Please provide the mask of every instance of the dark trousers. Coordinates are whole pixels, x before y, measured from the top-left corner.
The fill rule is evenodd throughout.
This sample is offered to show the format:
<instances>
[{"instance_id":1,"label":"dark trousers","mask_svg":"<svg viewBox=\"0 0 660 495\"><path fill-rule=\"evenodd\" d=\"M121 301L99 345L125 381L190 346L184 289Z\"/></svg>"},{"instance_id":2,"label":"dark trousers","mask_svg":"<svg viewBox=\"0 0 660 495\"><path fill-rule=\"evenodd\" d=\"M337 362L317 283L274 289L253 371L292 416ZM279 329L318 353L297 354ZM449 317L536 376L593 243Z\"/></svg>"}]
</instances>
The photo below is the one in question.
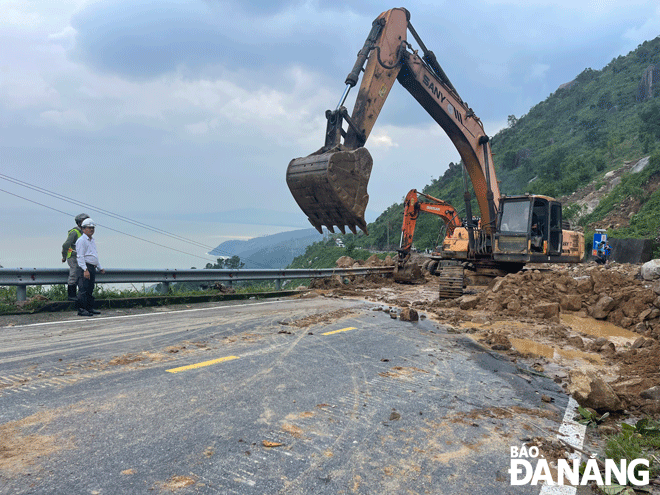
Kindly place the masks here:
<instances>
[{"instance_id":1,"label":"dark trousers","mask_svg":"<svg viewBox=\"0 0 660 495\"><path fill-rule=\"evenodd\" d=\"M94 299L93 294L95 283L96 269L96 265L86 264L90 276L89 279L84 277L84 270L78 266L77 271L78 275L77 279L78 287L78 295L76 301L76 309L81 310L90 310L94 308Z\"/></svg>"}]
</instances>

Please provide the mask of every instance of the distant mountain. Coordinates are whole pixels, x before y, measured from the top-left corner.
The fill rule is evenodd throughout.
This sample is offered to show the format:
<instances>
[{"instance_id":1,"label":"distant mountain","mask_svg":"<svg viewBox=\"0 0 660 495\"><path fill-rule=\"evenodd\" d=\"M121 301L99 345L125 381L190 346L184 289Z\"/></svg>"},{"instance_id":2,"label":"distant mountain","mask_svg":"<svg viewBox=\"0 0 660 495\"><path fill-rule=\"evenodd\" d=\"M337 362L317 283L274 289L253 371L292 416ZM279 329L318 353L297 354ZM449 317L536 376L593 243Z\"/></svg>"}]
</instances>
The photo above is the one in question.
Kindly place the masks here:
<instances>
[{"instance_id":1,"label":"distant mountain","mask_svg":"<svg viewBox=\"0 0 660 495\"><path fill-rule=\"evenodd\" d=\"M314 229L311 228L258 237L246 241L238 240L225 241L210 252L209 254L220 257L238 255L244 263L246 268L284 268L290 264L294 258L304 253L309 244L323 240L323 236Z\"/></svg>"},{"instance_id":2,"label":"distant mountain","mask_svg":"<svg viewBox=\"0 0 660 495\"><path fill-rule=\"evenodd\" d=\"M214 212L168 213L163 217L169 220L191 221L189 220L214 222L221 223L257 225L266 225L299 228L309 226L309 222L302 211L288 212L264 210L256 208L245 208L233 210ZM379 213L367 209L365 216L367 222L373 221L378 217Z\"/></svg>"}]
</instances>

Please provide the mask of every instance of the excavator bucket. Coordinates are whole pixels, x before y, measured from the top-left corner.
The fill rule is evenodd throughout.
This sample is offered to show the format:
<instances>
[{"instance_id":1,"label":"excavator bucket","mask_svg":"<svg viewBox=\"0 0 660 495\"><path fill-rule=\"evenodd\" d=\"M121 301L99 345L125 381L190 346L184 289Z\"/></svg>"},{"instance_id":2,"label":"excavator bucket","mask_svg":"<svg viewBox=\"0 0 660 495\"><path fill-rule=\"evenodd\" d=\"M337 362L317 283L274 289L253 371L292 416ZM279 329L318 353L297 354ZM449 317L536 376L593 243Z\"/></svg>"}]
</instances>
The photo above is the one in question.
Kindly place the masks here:
<instances>
[{"instance_id":1,"label":"excavator bucket","mask_svg":"<svg viewBox=\"0 0 660 495\"><path fill-rule=\"evenodd\" d=\"M404 264L396 264L394 271L394 280L396 283L411 284L422 283L426 281L420 266L415 262L409 261Z\"/></svg>"},{"instance_id":2,"label":"excavator bucket","mask_svg":"<svg viewBox=\"0 0 660 495\"><path fill-rule=\"evenodd\" d=\"M426 281L420 266L416 261L414 261L409 253L401 251L396 262L394 270L394 280L396 283L411 284L422 283Z\"/></svg>"},{"instance_id":3,"label":"excavator bucket","mask_svg":"<svg viewBox=\"0 0 660 495\"><path fill-rule=\"evenodd\" d=\"M321 233L323 224L334 234L333 226L337 226L341 232L345 234L345 225L355 234L357 226L368 234L366 222L364 216L368 200L367 187L373 163L372 157L366 148L362 147L354 150L345 150L339 147L324 153L320 152L301 158L294 159L289 163L286 176L287 183L294 198L313 226Z\"/></svg>"}]
</instances>

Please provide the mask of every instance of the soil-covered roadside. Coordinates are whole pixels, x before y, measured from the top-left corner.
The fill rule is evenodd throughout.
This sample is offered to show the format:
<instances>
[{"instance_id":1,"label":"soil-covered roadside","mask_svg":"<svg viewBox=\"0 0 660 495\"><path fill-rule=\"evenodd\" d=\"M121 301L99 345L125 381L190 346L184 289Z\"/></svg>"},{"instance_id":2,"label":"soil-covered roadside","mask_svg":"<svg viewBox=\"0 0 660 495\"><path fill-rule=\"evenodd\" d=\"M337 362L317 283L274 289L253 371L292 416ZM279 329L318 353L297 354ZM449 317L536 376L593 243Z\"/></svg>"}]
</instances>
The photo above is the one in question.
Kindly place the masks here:
<instances>
[{"instance_id":1,"label":"soil-covered roadside","mask_svg":"<svg viewBox=\"0 0 660 495\"><path fill-rule=\"evenodd\" d=\"M660 307L660 281L650 282L642 280L639 265L616 264L601 266L592 262L576 265L531 266L521 272L492 280L489 286L468 286L460 299L438 301L436 278L428 275L424 283L415 285L396 284L390 279L379 277L363 277L353 280L328 279L316 282L315 290L328 296L360 297L396 308L410 308L422 313L457 332L465 333L477 341L516 360L522 360L537 370L551 376L580 402L601 412L627 412L657 417L660 413ZM609 397L603 395L586 398L591 392L588 388L603 383L620 401L608 402ZM343 265L350 264L351 259L341 259Z\"/></svg>"}]
</instances>

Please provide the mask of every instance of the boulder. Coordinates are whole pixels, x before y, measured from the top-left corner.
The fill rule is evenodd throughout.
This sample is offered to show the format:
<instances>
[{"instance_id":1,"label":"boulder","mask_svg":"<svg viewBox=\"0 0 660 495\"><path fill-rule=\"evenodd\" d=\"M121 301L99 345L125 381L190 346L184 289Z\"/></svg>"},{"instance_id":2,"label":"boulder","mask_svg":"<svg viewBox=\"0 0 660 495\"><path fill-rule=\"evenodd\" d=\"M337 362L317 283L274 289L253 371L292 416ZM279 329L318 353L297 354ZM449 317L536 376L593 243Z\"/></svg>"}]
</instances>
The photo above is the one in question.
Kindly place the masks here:
<instances>
[{"instance_id":1,"label":"boulder","mask_svg":"<svg viewBox=\"0 0 660 495\"><path fill-rule=\"evenodd\" d=\"M521 306L520 302L516 299L510 299L506 304L506 309L511 312L516 313L520 311L521 307Z\"/></svg>"},{"instance_id":2,"label":"boulder","mask_svg":"<svg viewBox=\"0 0 660 495\"><path fill-rule=\"evenodd\" d=\"M660 278L660 259L654 259L643 264L641 268L641 275L644 280L650 281L655 280Z\"/></svg>"},{"instance_id":3,"label":"boulder","mask_svg":"<svg viewBox=\"0 0 660 495\"><path fill-rule=\"evenodd\" d=\"M336 262L336 267L341 268L349 268L353 266L355 262L355 260L348 256L341 256Z\"/></svg>"},{"instance_id":4,"label":"boulder","mask_svg":"<svg viewBox=\"0 0 660 495\"><path fill-rule=\"evenodd\" d=\"M655 386L641 392L640 395L642 398L646 399L660 402L660 386Z\"/></svg>"},{"instance_id":5,"label":"boulder","mask_svg":"<svg viewBox=\"0 0 660 495\"><path fill-rule=\"evenodd\" d=\"M564 295L561 295L560 300L560 306L562 310L573 311L579 311L582 306L582 297L577 294L568 294Z\"/></svg>"},{"instance_id":6,"label":"boulder","mask_svg":"<svg viewBox=\"0 0 660 495\"><path fill-rule=\"evenodd\" d=\"M467 310L474 309L477 305L479 301L479 297L472 295L468 295L460 297L457 301L461 310Z\"/></svg>"},{"instance_id":7,"label":"boulder","mask_svg":"<svg viewBox=\"0 0 660 495\"><path fill-rule=\"evenodd\" d=\"M583 294L590 293L593 289L593 280L589 277L581 277L577 282L577 291L579 294Z\"/></svg>"},{"instance_id":8,"label":"boulder","mask_svg":"<svg viewBox=\"0 0 660 495\"><path fill-rule=\"evenodd\" d=\"M415 309L409 308L404 308L401 312L399 318L400 320L405 321L418 321L419 317L418 313Z\"/></svg>"},{"instance_id":9,"label":"boulder","mask_svg":"<svg viewBox=\"0 0 660 495\"><path fill-rule=\"evenodd\" d=\"M366 261L366 266L373 267L383 266L383 262L377 255L373 254L373 255L369 257Z\"/></svg>"},{"instance_id":10,"label":"boulder","mask_svg":"<svg viewBox=\"0 0 660 495\"><path fill-rule=\"evenodd\" d=\"M601 413L609 411L615 412L623 409L623 404L610 385L594 374L590 372L585 373L578 370L572 370L569 372L570 380L568 390L575 400L583 407L589 407L594 409Z\"/></svg>"},{"instance_id":11,"label":"boulder","mask_svg":"<svg viewBox=\"0 0 660 495\"><path fill-rule=\"evenodd\" d=\"M542 303L534 306L534 312L539 315L546 319L549 319L553 317L558 317L560 312L560 305L557 303Z\"/></svg>"},{"instance_id":12,"label":"boulder","mask_svg":"<svg viewBox=\"0 0 660 495\"><path fill-rule=\"evenodd\" d=\"M491 292L496 293L500 290L505 280L503 277L496 277L491 288Z\"/></svg>"},{"instance_id":13,"label":"boulder","mask_svg":"<svg viewBox=\"0 0 660 495\"><path fill-rule=\"evenodd\" d=\"M598 300L592 309L592 316L596 319L605 319L609 314L615 307L616 303L614 299L606 295L604 295Z\"/></svg>"}]
</instances>

